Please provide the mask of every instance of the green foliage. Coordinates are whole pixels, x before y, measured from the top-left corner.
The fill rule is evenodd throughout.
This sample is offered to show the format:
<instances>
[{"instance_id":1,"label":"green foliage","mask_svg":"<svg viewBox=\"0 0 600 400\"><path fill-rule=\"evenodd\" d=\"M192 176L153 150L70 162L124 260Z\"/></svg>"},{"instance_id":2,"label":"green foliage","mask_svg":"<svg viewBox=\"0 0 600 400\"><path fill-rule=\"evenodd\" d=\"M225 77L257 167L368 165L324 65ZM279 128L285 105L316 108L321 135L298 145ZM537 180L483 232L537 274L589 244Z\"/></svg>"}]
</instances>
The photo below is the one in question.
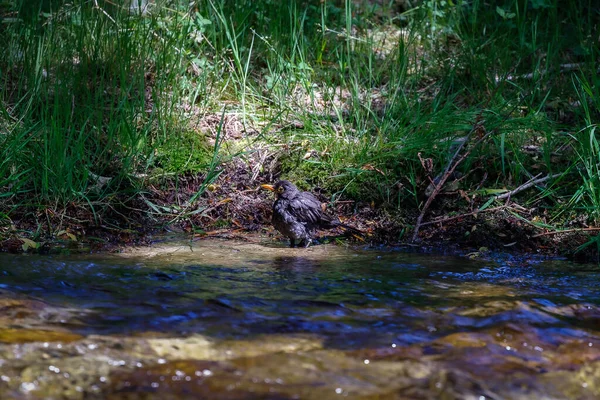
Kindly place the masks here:
<instances>
[{"instance_id":1,"label":"green foliage","mask_svg":"<svg viewBox=\"0 0 600 400\"><path fill-rule=\"evenodd\" d=\"M200 173L206 170L210 164L213 156L213 149L204 136L192 131L185 131L183 132L174 132L170 135L160 144L156 147L152 167L159 168L164 172L173 173Z\"/></svg>"},{"instance_id":2,"label":"green foliage","mask_svg":"<svg viewBox=\"0 0 600 400\"><path fill-rule=\"evenodd\" d=\"M584 127L574 135L576 149L575 151L579 160L576 167L581 179L580 185L570 199L570 204L575 207L584 209L584 213L588 215L591 222L596 223L600 222L600 132L598 132L598 123L592 119L600 114L600 102L597 91L585 77L577 77L573 83L583 110L583 118L586 123Z\"/></svg>"},{"instance_id":3,"label":"green foliage","mask_svg":"<svg viewBox=\"0 0 600 400\"><path fill-rule=\"evenodd\" d=\"M95 198L100 200L127 186L128 176L147 169L153 156L154 146L165 141L177 109L179 78L185 69L178 50L188 29L176 12L145 16L130 13L128 9L101 2L98 8L88 1L58 4L41 1L37 4L23 1L14 7L23 18L15 20L1 33L3 42L8 43L8 57L2 61L3 83L2 101L9 105L12 119L20 121L4 139L8 143L5 167L0 170L0 181L18 180L4 187L13 194L16 190L31 191L43 201L66 203L77 199ZM92 176L112 177L111 184L102 191L89 190L97 184Z\"/></svg>"}]
</instances>

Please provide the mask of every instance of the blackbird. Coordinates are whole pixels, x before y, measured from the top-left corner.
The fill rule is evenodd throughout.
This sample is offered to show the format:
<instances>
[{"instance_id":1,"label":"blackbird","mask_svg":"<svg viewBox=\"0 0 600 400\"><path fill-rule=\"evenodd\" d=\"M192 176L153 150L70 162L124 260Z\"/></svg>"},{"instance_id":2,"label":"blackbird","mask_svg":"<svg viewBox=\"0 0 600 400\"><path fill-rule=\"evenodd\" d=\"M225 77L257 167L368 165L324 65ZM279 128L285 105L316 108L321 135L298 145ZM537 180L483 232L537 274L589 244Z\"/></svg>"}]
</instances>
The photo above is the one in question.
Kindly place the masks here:
<instances>
[{"instance_id":1,"label":"blackbird","mask_svg":"<svg viewBox=\"0 0 600 400\"><path fill-rule=\"evenodd\" d=\"M355 233L362 233L357 229L353 228L335 220L324 212L321 207L321 203L312 193L300 191L295 185L286 180L282 180L276 183L274 187L270 185L260 185L264 188L275 192L276 196L276 200L273 206L272 224L278 231L290 239L290 247L295 247L296 240L300 240L299 246L307 247L310 245L314 232L318 229L331 229L337 227L341 227L346 229Z\"/></svg>"}]
</instances>

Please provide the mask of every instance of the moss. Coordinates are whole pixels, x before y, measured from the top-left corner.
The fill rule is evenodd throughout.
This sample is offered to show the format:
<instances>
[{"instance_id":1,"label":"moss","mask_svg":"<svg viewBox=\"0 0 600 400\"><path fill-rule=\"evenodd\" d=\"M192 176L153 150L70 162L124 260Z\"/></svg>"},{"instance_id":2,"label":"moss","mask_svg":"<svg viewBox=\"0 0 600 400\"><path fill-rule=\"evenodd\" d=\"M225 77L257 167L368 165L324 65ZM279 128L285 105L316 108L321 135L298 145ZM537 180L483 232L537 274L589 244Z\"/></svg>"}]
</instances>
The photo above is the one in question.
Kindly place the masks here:
<instances>
[{"instance_id":1,"label":"moss","mask_svg":"<svg viewBox=\"0 0 600 400\"><path fill-rule=\"evenodd\" d=\"M339 189L337 190L344 190L344 196L353 199L361 201L367 201L380 200L380 196L378 188L378 183L377 179L374 175L374 172L368 171L363 172L343 175L337 178L335 182Z\"/></svg>"},{"instance_id":2,"label":"moss","mask_svg":"<svg viewBox=\"0 0 600 400\"><path fill-rule=\"evenodd\" d=\"M363 201L368 201L377 200L380 196L376 186L378 185L378 177L373 175L377 173L373 171L341 171L334 168L331 164L321 161L316 161L311 159L305 160L300 155L288 154L280 159L281 173L282 179L286 179L291 181L302 190L312 190L316 187L323 188L328 194L337 193L343 191L345 196L343 197Z\"/></svg>"},{"instance_id":3,"label":"moss","mask_svg":"<svg viewBox=\"0 0 600 400\"><path fill-rule=\"evenodd\" d=\"M190 172L194 173L204 171L211 161L213 156L213 148L204 135L198 133L193 131L185 131L178 134L176 133L171 134L165 141L157 146L155 152L154 167L162 169L163 172L167 173L178 172L176 173Z\"/></svg>"},{"instance_id":4,"label":"moss","mask_svg":"<svg viewBox=\"0 0 600 400\"><path fill-rule=\"evenodd\" d=\"M303 159L303 154L287 154L280 159L281 173L282 179L286 179L291 181L302 190L309 190L317 186L328 188L330 184L331 177L335 172L329 163Z\"/></svg>"}]
</instances>

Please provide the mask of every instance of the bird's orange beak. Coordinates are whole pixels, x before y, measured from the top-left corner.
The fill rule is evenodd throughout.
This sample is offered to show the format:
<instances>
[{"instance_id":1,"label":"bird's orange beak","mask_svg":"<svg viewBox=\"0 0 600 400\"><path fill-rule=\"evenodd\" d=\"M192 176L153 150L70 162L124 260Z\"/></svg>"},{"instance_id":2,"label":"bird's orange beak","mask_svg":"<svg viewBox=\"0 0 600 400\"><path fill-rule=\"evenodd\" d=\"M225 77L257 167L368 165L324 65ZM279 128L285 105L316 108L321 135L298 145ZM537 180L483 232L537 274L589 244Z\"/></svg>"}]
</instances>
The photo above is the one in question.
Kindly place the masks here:
<instances>
[{"instance_id":1,"label":"bird's orange beak","mask_svg":"<svg viewBox=\"0 0 600 400\"><path fill-rule=\"evenodd\" d=\"M271 191L275 191L274 187L272 185L266 184L261 184L263 185L259 185L264 189L266 189Z\"/></svg>"}]
</instances>

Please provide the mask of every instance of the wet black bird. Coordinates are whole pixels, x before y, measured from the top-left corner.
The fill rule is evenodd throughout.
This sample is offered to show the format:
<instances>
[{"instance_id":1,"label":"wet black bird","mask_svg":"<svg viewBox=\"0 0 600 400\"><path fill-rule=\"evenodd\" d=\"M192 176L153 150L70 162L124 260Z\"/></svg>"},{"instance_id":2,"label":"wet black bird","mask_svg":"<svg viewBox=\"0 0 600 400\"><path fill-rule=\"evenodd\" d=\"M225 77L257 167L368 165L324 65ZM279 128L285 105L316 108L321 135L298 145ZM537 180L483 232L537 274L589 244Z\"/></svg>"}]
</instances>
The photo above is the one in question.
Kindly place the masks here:
<instances>
[{"instance_id":1,"label":"wet black bird","mask_svg":"<svg viewBox=\"0 0 600 400\"><path fill-rule=\"evenodd\" d=\"M324 212L321 207L321 203L312 193L300 191L295 185L288 181L283 180L276 183L274 187L270 185L260 185L264 188L275 192L277 198L273 206L273 211L272 224L278 231L289 238L291 247L295 246L296 240L300 241L299 245L306 247L310 245L313 235L317 229L331 229L337 227L342 227L354 233L362 233L357 229L353 228L335 220Z\"/></svg>"}]
</instances>

